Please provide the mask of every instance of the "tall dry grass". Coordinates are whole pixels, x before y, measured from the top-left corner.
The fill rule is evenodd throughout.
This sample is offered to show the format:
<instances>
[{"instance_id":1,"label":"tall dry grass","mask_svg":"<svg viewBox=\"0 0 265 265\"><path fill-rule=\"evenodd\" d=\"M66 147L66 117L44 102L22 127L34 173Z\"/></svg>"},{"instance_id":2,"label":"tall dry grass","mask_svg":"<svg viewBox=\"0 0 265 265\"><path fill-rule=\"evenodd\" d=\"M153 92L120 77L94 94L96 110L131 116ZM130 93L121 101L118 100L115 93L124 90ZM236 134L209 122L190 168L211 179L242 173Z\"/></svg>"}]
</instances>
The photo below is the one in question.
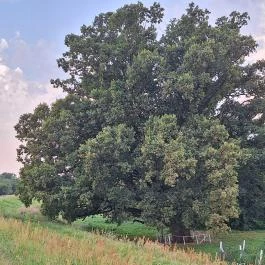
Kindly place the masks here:
<instances>
[{"instance_id":1,"label":"tall dry grass","mask_svg":"<svg viewBox=\"0 0 265 265\"><path fill-rule=\"evenodd\" d=\"M82 239L71 236L66 236L60 235L54 231L37 226L30 223L23 223L19 220L0 218L0 246L6 251L14 264L37 265L35 264L56 265L82 265L86 264L101 265L146 265L150 264L155 265L165 264L170 265L217 265L226 264L219 261L213 261L205 254L197 254L191 250L187 251L176 249L172 250L155 243L143 240L139 240L135 243L122 240L116 240L97 234L89 233ZM8 247L4 249L3 244Z\"/></svg>"}]
</instances>

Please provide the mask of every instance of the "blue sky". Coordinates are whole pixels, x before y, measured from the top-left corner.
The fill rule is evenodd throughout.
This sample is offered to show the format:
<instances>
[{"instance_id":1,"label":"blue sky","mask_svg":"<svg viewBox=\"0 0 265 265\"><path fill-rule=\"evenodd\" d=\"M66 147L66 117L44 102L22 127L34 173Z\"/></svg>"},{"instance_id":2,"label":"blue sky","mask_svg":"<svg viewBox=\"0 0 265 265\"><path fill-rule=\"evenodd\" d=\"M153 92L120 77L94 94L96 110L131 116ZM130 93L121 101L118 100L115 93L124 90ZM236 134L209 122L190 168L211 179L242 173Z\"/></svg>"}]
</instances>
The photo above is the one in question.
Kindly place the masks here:
<instances>
[{"instance_id":1,"label":"blue sky","mask_svg":"<svg viewBox=\"0 0 265 265\"><path fill-rule=\"evenodd\" d=\"M78 33L81 25L91 23L95 15L101 12L112 11L126 4L138 1L114 0L116 1L81 0L0 0L0 124L0 172L7 171L17 173L20 165L16 162L16 148L18 144L14 137L15 133L13 127L22 113L32 111L35 106L41 102L46 102L50 103L63 95L61 91L50 86L49 80L62 75L56 64L56 60L65 51L64 40L65 35L69 33ZM260 45L258 52L251 58L254 60L265 57L265 0L202 0L194 2L203 8L211 10L211 22L223 15L228 15L232 10L248 11L251 17L251 21L243 33L254 35ZM166 23L172 18L179 18L184 11L190 1L178 0L160 0L161 5L165 8L165 20L159 27L159 31L163 33ZM150 5L155 1L142 1L146 6Z\"/></svg>"}]
</instances>

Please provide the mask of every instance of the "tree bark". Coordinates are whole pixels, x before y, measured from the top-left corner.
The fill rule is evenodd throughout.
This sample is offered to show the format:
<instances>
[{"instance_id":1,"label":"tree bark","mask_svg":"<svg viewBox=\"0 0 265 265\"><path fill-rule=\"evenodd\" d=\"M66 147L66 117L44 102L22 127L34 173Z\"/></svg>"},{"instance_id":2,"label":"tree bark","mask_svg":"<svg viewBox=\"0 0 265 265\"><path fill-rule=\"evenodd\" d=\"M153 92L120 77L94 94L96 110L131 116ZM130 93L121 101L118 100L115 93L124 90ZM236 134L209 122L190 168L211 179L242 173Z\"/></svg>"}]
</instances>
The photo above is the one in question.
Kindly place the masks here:
<instances>
[{"instance_id":1,"label":"tree bark","mask_svg":"<svg viewBox=\"0 0 265 265\"><path fill-rule=\"evenodd\" d=\"M189 243L193 242L193 238L192 240L191 235L189 228L188 230L183 224L175 222L172 222L170 226L170 232L172 236L172 243L178 243L182 244Z\"/></svg>"}]
</instances>

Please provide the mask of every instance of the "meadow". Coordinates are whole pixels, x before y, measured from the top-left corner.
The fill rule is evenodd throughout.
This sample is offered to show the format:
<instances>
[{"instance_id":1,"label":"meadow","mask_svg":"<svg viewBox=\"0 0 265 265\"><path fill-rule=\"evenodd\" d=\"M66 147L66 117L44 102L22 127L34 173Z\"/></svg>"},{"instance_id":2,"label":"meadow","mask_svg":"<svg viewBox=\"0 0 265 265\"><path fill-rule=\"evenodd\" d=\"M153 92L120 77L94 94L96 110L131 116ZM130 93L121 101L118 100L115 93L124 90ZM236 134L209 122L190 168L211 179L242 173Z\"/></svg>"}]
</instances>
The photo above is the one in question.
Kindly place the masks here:
<instances>
[{"instance_id":1,"label":"meadow","mask_svg":"<svg viewBox=\"0 0 265 265\"><path fill-rule=\"evenodd\" d=\"M70 225L64 223L59 221L51 222L38 211L39 207L39 203L35 202L31 208L26 209L20 201L14 196L5 196L0 198L0 264L24 265L65 264L79 265L86 264L169 264L183 265L192 264L197 265L216 264L225 264L214 259L218 251L219 241L223 241L225 249L230 256L228 259L233 260L239 256L238 246L246 239L246 261L254 263L258 250L265 247L265 231L235 232L220 236L214 239L213 243L200 245L189 245L195 250L184 248L178 245L175 249L150 241L156 238L157 230L139 223L127 222L121 225L108 223L102 216L96 216L87 218L83 221L79 220ZM131 238L139 238L132 242ZM211 259L207 254L211 254Z\"/></svg>"}]
</instances>

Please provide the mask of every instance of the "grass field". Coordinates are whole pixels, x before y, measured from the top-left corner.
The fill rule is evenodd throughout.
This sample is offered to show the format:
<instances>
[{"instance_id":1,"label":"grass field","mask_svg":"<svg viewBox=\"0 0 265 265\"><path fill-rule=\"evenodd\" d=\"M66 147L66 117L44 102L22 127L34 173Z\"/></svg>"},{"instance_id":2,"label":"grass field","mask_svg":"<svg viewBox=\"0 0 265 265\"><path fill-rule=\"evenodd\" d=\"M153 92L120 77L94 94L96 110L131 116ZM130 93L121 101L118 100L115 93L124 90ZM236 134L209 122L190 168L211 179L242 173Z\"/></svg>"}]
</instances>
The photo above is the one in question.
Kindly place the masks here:
<instances>
[{"instance_id":1,"label":"grass field","mask_svg":"<svg viewBox=\"0 0 265 265\"><path fill-rule=\"evenodd\" d=\"M206 244L198 245L194 246L196 251L202 251L210 254L215 257L217 251L219 247L220 241L222 241L224 249L226 253L226 260L231 261L237 260L238 262L240 256L239 245L243 246L244 239L246 244L244 255L243 253L242 261L248 264L254 264L255 260L261 249L265 250L265 231L264 230L260 231L234 231L230 233L219 236L210 244ZM265 262L261 263L265 265Z\"/></svg>"},{"instance_id":2,"label":"grass field","mask_svg":"<svg viewBox=\"0 0 265 265\"><path fill-rule=\"evenodd\" d=\"M139 264L146 265L150 264L155 265L164 264L171 265L191 265L222 264L220 261L211 261L206 254L198 254L193 251L186 251L179 249L172 250L147 240L141 239L134 242L122 239L118 239L113 235L103 235L87 232L81 229L80 221L73 225L50 222L33 209L37 208L39 204L35 203L32 209L25 212L22 204L14 196L0 197L0 215L5 216L0 218L0 264L25 265L65 265L69 264L73 265L94 264L103 265L114 264L119 265L130 264L134 265ZM85 221L86 227L90 222L95 225L95 219ZM139 232L137 227L130 230ZM126 223L124 228L128 227L130 223ZM115 226L110 227L115 230ZM97 217L99 221L101 217Z\"/></svg>"},{"instance_id":3,"label":"grass field","mask_svg":"<svg viewBox=\"0 0 265 265\"><path fill-rule=\"evenodd\" d=\"M213 257L215 257L219 250L220 241L222 241L224 249L226 252L226 259L230 261L238 260L240 255L239 245L242 245L245 239L246 245L245 252L243 258L244 261L250 263L254 263L256 256L262 248L265 252L265 230L259 230L261 231L255 230L257 231L234 231L231 233L220 235L213 237L213 242L199 245L194 244L192 245L188 245L188 248L192 247L197 252L202 252L210 254ZM78 221L74 223L77 224L82 228L88 230L98 230L107 232L111 232L119 236L128 236L129 238L137 236L143 236L147 237L151 239L155 239L157 234L156 229L149 227L144 226L143 224L129 222L125 223L120 226L116 225L117 224L106 223L106 220L101 216L95 216L87 218L83 221Z\"/></svg>"},{"instance_id":4,"label":"grass field","mask_svg":"<svg viewBox=\"0 0 265 265\"><path fill-rule=\"evenodd\" d=\"M101 232L114 234L119 237L126 237L130 239L137 237L145 237L150 239L155 240L157 235L157 231L154 227L147 226L141 223L134 222L126 222L120 225L112 223L106 222L106 219L99 215L91 217L88 217L84 220L78 220L71 225L77 228L90 232L92 231L97 232ZM11 195L12 196L4 196L0 197L0 215L6 217L11 217L17 219L21 219L25 220L29 219L32 221L36 220L40 222L40 220L50 226L55 225L57 230L58 223L54 223L48 222L48 220L38 212L34 212L34 209L41 207L38 202L34 202L31 208L28 209L25 214L20 214L25 208L22 202L16 197Z\"/></svg>"},{"instance_id":5,"label":"grass field","mask_svg":"<svg viewBox=\"0 0 265 265\"><path fill-rule=\"evenodd\" d=\"M210 261L208 257L203 254L198 255L191 251L184 250L180 247L172 252L168 249L148 241L143 245L144 240L139 240L136 244L132 242L122 240L117 238L122 237L132 238L144 236L151 239L155 238L157 233L156 229L137 223L128 222L120 225L108 223L102 216L89 217L83 221L79 220L71 225L67 225L59 222L50 222L37 211L39 204L35 202L32 208L26 210L21 202L14 196L5 196L0 199L0 216L6 217L0 219L0 264L24 264L26 265L37 264L148 264L218 264L219 263ZM219 244L220 240L224 243L224 247L227 253L228 260L233 260L239 258L239 245L246 239L246 250L244 259L249 262L254 263L256 255L260 249L265 249L265 231L256 231L244 232L237 231L215 238L213 244L192 245L196 252L208 253L215 257ZM52 240L60 242L56 253L50 252L49 248L43 248L52 244ZM80 252L71 250L75 246L84 244L88 247ZM54 238L49 241L42 242L38 237L44 234L49 238ZM68 253L64 253L65 242L70 242L71 248ZM115 258L109 260L105 263L107 258L112 257L109 252L114 253ZM61 263L58 262L57 252L61 255ZM100 231L104 233L104 236L101 235L95 231ZM98 247L102 249L99 256ZM19 262L18 257L22 258ZM9 251L12 247L12 253ZM37 235L31 237L35 233ZM17 230L12 228L17 227ZM91 253L86 255L86 252Z\"/></svg>"}]
</instances>

